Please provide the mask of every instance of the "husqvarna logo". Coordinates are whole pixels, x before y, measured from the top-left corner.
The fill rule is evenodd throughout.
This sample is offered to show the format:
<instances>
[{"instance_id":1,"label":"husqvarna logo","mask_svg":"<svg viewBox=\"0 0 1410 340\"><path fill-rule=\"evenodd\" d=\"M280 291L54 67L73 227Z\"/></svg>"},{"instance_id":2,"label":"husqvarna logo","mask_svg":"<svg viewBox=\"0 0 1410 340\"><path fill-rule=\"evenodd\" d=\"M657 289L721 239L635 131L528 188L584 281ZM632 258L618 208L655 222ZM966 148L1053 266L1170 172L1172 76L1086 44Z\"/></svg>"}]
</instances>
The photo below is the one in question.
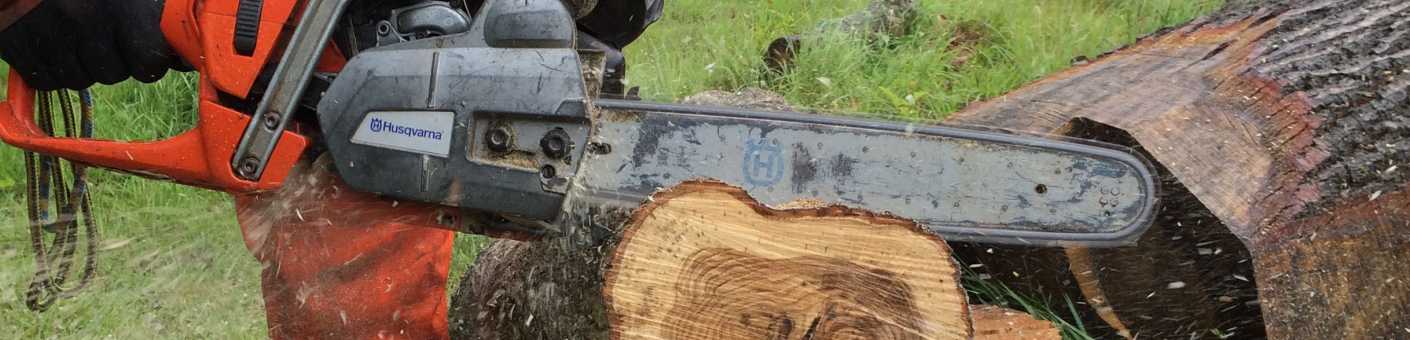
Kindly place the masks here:
<instances>
[{"instance_id":1,"label":"husqvarna logo","mask_svg":"<svg viewBox=\"0 0 1410 340\"><path fill-rule=\"evenodd\" d=\"M362 120L351 139L352 143L440 157L448 157L454 128L454 113L441 111L381 111L377 112L369 112Z\"/></svg>"},{"instance_id":2,"label":"husqvarna logo","mask_svg":"<svg viewBox=\"0 0 1410 340\"><path fill-rule=\"evenodd\" d=\"M780 146L761 139L755 139L747 142L744 151L742 166L742 172L747 183L756 186L765 187L774 185L782 178L784 167Z\"/></svg>"},{"instance_id":3,"label":"husqvarna logo","mask_svg":"<svg viewBox=\"0 0 1410 340\"><path fill-rule=\"evenodd\" d=\"M388 133L402 135L417 138L425 138L435 140L442 140L444 132L399 125L395 123L378 118L372 118L369 125L369 131L376 133Z\"/></svg>"}]
</instances>

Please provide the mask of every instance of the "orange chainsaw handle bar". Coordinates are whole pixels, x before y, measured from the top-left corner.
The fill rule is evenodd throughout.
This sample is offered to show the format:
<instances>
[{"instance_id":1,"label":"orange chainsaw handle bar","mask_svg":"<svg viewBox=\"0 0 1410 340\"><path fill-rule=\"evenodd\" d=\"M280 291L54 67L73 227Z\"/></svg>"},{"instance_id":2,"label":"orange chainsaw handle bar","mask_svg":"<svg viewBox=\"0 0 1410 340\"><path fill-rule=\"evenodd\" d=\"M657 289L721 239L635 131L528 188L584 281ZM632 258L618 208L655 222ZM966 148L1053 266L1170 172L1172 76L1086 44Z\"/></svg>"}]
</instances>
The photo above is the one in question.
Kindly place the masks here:
<instances>
[{"instance_id":1,"label":"orange chainsaw handle bar","mask_svg":"<svg viewBox=\"0 0 1410 340\"><path fill-rule=\"evenodd\" d=\"M8 100L0 104L0 140L25 150L57 156L77 162L205 188L233 192L247 192L273 189L279 187L308 143L307 138L292 132L283 132L264 174L258 182L238 178L231 167L232 156L250 118L246 115L214 102L214 88L202 80L198 108L198 122L195 128L165 140L130 142L80 138L65 138L48 136L40 130L34 120L34 92L13 69L8 79Z\"/></svg>"}]
</instances>

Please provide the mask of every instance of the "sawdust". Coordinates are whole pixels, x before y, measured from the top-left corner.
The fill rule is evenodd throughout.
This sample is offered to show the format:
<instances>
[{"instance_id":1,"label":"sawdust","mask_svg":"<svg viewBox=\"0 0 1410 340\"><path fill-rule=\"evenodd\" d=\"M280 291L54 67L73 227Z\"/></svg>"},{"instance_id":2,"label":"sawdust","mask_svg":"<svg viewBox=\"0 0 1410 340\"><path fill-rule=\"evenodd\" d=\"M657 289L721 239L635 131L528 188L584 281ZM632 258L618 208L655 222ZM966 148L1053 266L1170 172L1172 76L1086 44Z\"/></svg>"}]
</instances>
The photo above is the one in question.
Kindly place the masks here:
<instances>
[{"instance_id":1,"label":"sawdust","mask_svg":"<svg viewBox=\"0 0 1410 340\"><path fill-rule=\"evenodd\" d=\"M305 205L309 202L316 202L329 195L336 195L336 192L327 192L331 187L325 183L332 178L331 157L324 156L312 162L299 162L290 172L283 185L274 192L252 194L237 198L237 200L247 200L250 204L238 205L237 215L244 230L246 242L252 253L261 253L274 226L291 218L303 219L301 205Z\"/></svg>"},{"instance_id":2,"label":"sawdust","mask_svg":"<svg viewBox=\"0 0 1410 340\"><path fill-rule=\"evenodd\" d=\"M533 153L520 150L512 150L502 154L490 154L480 159L490 162L510 167L518 168L527 170L536 171L538 166L538 162Z\"/></svg>"},{"instance_id":3,"label":"sawdust","mask_svg":"<svg viewBox=\"0 0 1410 340\"><path fill-rule=\"evenodd\" d=\"M778 205L770 206L770 208L778 210L789 210L812 209L824 208L830 205L818 199L799 199Z\"/></svg>"}]
</instances>

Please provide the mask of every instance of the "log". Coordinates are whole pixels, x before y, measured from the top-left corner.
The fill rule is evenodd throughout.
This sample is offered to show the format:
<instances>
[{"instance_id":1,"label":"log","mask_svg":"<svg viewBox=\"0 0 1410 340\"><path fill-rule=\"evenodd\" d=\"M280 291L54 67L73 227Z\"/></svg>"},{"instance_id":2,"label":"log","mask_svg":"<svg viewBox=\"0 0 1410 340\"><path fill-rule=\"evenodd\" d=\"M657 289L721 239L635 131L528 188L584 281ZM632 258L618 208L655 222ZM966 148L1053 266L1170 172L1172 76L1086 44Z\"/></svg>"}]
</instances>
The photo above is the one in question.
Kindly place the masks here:
<instances>
[{"instance_id":1,"label":"log","mask_svg":"<svg viewBox=\"0 0 1410 340\"><path fill-rule=\"evenodd\" d=\"M972 336L965 294L959 284L957 267L945 242L910 222L838 206L773 209L757 203L740 189L715 182L689 182L659 194L628 218L611 244L599 252L546 254L552 249L568 251L570 247L499 241L483 254L457 296L455 306L472 303L451 313L473 317L457 324L463 338L599 338L742 339L775 338L834 339L860 336L891 339L963 339ZM576 256L611 255L599 267L558 261ZM579 275L552 275L552 271L575 272Z\"/></svg>"},{"instance_id":2,"label":"log","mask_svg":"<svg viewBox=\"0 0 1410 340\"><path fill-rule=\"evenodd\" d=\"M1395 0L1314 1L1284 0L1259 2L1235 1L1214 15L1151 36L1085 64L1038 81L1006 95L972 105L951 117L952 122L1096 138L1130 146L1148 154L1163 174L1164 202L1155 226L1136 247L1061 251L1012 247L955 246L963 261L984 263L991 276L1025 288L1058 294L1086 294L1090 305L1110 308L1107 319L1089 307L1086 321L1116 324L1137 338L1187 338L1193 336L1269 337L1274 339L1399 338L1410 336L1410 285L1405 274L1410 268L1410 194L1405 193L1410 173L1401 168L1410 157L1406 113L1410 112L1410 2Z\"/></svg>"}]
</instances>

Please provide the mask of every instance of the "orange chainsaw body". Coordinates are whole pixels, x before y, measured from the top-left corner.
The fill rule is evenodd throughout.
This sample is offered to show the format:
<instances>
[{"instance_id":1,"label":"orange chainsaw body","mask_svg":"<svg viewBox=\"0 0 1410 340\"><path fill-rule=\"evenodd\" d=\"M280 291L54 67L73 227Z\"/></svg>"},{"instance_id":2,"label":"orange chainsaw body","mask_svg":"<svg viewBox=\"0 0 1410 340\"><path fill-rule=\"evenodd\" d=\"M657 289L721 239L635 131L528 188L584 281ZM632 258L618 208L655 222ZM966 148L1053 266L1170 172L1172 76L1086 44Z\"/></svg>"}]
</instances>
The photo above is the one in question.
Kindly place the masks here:
<instances>
[{"instance_id":1,"label":"orange chainsaw body","mask_svg":"<svg viewBox=\"0 0 1410 340\"><path fill-rule=\"evenodd\" d=\"M165 140L128 142L107 140L51 137L43 133L34 121L34 93L13 70L9 76L6 102L0 104L0 139L25 150L54 155L82 163L205 188L234 192L245 192L267 190L279 187L310 141L292 128L281 136L260 181L251 181L237 177L230 165L238 144L251 117L248 113L221 105L218 93L246 99L262 70L274 66L268 62L277 56L281 36L286 27L292 27L298 0L264 0L261 12L258 37L253 53L246 57L235 52L234 41L238 0L166 0L161 23L164 36L173 49L199 73L198 122L193 129ZM337 71L346 60L331 47L319 64L320 71Z\"/></svg>"}]
</instances>

